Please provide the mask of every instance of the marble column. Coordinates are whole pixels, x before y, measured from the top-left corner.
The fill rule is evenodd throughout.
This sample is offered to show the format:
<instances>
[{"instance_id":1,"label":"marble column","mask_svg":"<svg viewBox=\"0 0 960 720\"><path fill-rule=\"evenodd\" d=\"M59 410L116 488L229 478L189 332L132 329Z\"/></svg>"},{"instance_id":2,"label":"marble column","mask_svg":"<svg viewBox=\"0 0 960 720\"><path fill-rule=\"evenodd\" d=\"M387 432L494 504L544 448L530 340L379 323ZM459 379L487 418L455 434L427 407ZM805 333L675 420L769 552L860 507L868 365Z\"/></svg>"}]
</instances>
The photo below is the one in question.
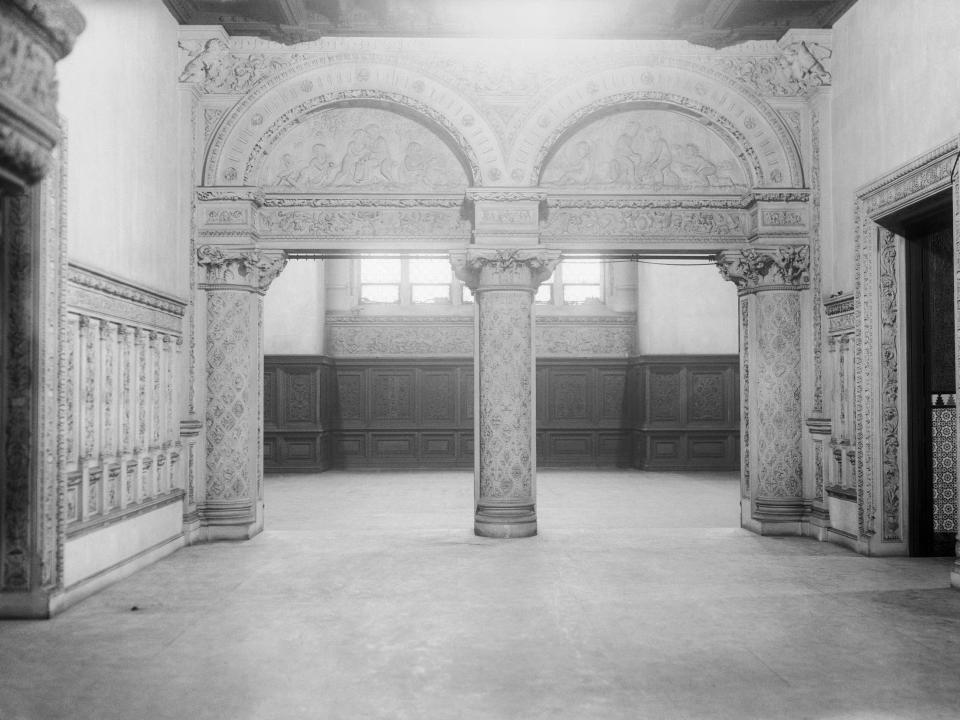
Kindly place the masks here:
<instances>
[{"instance_id":1,"label":"marble column","mask_svg":"<svg viewBox=\"0 0 960 720\"><path fill-rule=\"evenodd\" d=\"M537 534L535 471L535 368L533 298L538 286L549 277L559 260L560 252L541 249L476 249L450 255L458 276L472 289L477 302L475 352L475 414L478 419L475 440L477 458L475 476L475 533L481 536L501 538L528 537Z\"/></svg>"},{"instance_id":2,"label":"marble column","mask_svg":"<svg viewBox=\"0 0 960 720\"><path fill-rule=\"evenodd\" d=\"M803 487L802 436L804 425L802 397L802 302L809 284L809 254L807 246L781 246L720 253L718 264L725 278L734 282L739 288L742 415L742 526L763 534L800 534L807 506Z\"/></svg>"},{"instance_id":3,"label":"marble column","mask_svg":"<svg viewBox=\"0 0 960 720\"><path fill-rule=\"evenodd\" d=\"M198 262L205 270L205 278L198 286L206 295L206 407L205 416L206 472L203 497L196 500L202 527L201 538L207 540L250 538L263 529L262 414L263 362L262 339L262 296L286 264L284 253L206 245L197 249Z\"/></svg>"}]
</instances>

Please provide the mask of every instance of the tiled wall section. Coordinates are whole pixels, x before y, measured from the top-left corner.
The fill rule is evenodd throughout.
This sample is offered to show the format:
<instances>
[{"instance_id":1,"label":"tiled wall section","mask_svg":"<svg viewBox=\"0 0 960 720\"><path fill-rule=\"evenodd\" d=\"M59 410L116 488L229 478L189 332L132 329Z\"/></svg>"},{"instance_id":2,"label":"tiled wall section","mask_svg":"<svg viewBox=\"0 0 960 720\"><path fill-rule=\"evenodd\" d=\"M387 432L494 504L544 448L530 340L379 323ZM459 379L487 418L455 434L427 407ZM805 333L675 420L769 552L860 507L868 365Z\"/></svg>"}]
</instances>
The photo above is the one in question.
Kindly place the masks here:
<instances>
[{"instance_id":1,"label":"tiled wall section","mask_svg":"<svg viewBox=\"0 0 960 720\"><path fill-rule=\"evenodd\" d=\"M316 471L334 467L471 467L473 463L473 362L467 358L374 359L301 356L268 356L265 360L265 470L270 471ZM737 356L672 356L625 359L540 358L537 364L537 449L539 466L635 466L651 468L696 468L735 469L738 465L739 422Z\"/></svg>"},{"instance_id":2,"label":"tiled wall section","mask_svg":"<svg viewBox=\"0 0 960 720\"><path fill-rule=\"evenodd\" d=\"M67 321L64 347L66 372L61 389L64 423L67 535L87 530L162 503L182 494L188 483L187 466L196 466L189 456L196 454L196 434L181 441L179 409L184 304L180 300L137 287L88 269L70 265L66 290Z\"/></svg>"}]
</instances>

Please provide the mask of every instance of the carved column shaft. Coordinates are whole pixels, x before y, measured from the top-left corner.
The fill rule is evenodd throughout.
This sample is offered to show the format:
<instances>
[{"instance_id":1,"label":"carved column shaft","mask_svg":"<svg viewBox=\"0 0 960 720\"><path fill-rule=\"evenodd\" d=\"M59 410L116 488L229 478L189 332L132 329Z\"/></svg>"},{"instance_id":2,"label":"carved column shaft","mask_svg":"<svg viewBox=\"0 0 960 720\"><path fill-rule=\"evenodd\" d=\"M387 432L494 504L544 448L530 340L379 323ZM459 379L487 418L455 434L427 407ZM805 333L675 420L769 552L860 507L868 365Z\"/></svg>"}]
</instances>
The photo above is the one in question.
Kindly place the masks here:
<instances>
[{"instance_id":1,"label":"carved column shaft","mask_svg":"<svg viewBox=\"0 0 960 720\"><path fill-rule=\"evenodd\" d=\"M739 252L721 253L718 264L725 278L736 283L740 292L741 314L741 372L744 398L743 439L744 445L743 496L750 503L749 514L744 514L744 525L762 532L783 532L786 528L777 524L796 523L802 519L804 508L802 446L803 412L801 396L802 378L802 291L809 286L808 251L805 246L782 246L768 249L753 248Z\"/></svg>"},{"instance_id":2,"label":"carved column shaft","mask_svg":"<svg viewBox=\"0 0 960 720\"><path fill-rule=\"evenodd\" d=\"M205 496L196 500L207 540L251 537L263 528L261 433L262 429L262 295L285 265L283 253L268 254L255 250L238 250L204 245L197 252L199 262L206 270L206 280L198 286L206 292L206 471Z\"/></svg>"},{"instance_id":3,"label":"carved column shaft","mask_svg":"<svg viewBox=\"0 0 960 720\"><path fill-rule=\"evenodd\" d=\"M549 276L559 260L559 252L540 250L476 250L452 255L452 261L459 277L474 291L477 302L477 325L476 360L478 433L476 439L478 456L475 483L475 533L482 536L507 538L532 536L537 533L535 478L535 362L533 324L533 297L539 284Z\"/></svg>"}]
</instances>

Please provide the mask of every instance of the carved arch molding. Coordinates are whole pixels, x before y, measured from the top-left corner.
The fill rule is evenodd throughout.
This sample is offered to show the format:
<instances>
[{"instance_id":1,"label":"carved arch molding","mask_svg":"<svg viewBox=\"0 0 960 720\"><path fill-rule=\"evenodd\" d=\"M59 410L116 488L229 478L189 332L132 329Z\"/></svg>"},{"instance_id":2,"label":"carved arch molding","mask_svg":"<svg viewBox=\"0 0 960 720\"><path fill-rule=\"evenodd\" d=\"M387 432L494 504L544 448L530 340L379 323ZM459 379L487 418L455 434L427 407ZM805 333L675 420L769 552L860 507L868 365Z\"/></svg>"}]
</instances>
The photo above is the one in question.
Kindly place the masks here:
<instances>
[{"instance_id":1,"label":"carved arch molding","mask_svg":"<svg viewBox=\"0 0 960 720\"><path fill-rule=\"evenodd\" d=\"M960 180L956 167L960 154L960 140L955 138L858 190L855 208L856 250L855 307L855 350L856 480L858 503L858 530L861 539L876 553L906 551L908 538L906 502L907 443L905 415L906 375L903 310L906 285L904 269L904 237L884 227L887 220L935 195L951 191L953 200L955 257L960 257ZM954 299L960 301L960 275L955 276ZM955 317L960 318L960 302L955 309ZM960 357L960 339L954 352Z\"/></svg>"},{"instance_id":2,"label":"carved arch molding","mask_svg":"<svg viewBox=\"0 0 960 720\"><path fill-rule=\"evenodd\" d=\"M615 187L608 183L548 187L538 229L543 243L562 249L582 247L608 251L635 249L639 242L652 248L714 252L764 237L766 241L807 242L810 231L810 202L796 132L755 88L706 63L670 56L637 57L584 69L567 82L551 84L505 126L484 106L439 73L432 74L399 56L371 54L293 55L248 86L244 95L199 94L198 140L203 148L198 171L198 240L206 244L251 244L281 248L300 255L334 248L381 249L412 242L419 248L457 248L469 243L474 229L464 196L465 188L515 189L541 186L560 148L584 128L620 112L647 111L701 127L737 170L700 192L675 180L675 188ZM433 135L455 158L464 175L459 181L408 188L358 182L355 187L283 187L282 144L309 122L335 128L333 109L345 114L358 108L398 116ZM331 177L350 152L351 141L340 140L337 151L305 136L302 146ZM200 73L187 64L182 80L211 83L211 70ZM511 232L509 212L503 211L503 233ZM380 172L375 159L367 172ZM373 146L376 130L364 141ZM268 162L270 182L263 182Z\"/></svg>"}]
</instances>

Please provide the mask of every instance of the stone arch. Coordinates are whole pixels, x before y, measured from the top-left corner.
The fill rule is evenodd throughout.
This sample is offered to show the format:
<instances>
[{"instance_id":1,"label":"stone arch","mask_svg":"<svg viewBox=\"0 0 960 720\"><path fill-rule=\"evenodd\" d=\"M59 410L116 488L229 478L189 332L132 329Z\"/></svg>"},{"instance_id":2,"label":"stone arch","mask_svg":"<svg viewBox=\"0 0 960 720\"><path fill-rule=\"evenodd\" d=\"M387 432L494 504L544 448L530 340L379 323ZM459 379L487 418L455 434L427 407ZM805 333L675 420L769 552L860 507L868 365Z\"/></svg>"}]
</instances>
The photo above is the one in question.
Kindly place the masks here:
<instances>
[{"instance_id":1,"label":"stone arch","mask_svg":"<svg viewBox=\"0 0 960 720\"><path fill-rule=\"evenodd\" d=\"M242 185L263 152L297 120L321 108L346 103L363 103L389 107L435 130L459 156L472 185L490 184L503 176L505 164L497 137L477 107L450 88L431 77L387 61L371 59L367 61L300 65L278 73L243 97L225 116L207 146L203 167L202 182L208 186Z\"/></svg>"},{"instance_id":2,"label":"stone arch","mask_svg":"<svg viewBox=\"0 0 960 720\"><path fill-rule=\"evenodd\" d=\"M560 142L591 119L620 108L644 106L673 110L699 119L734 148L751 172L753 187L786 188L804 187L804 179L800 156L788 129L774 110L760 98L721 73L703 65L663 58L652 58L643 64L607 69L584 78L566 87L539 105L537 112L527 118L509 157L507 165L511 178L518 183L532 184L538 182L544 163Z\"/></svg>"}]
</instances>

